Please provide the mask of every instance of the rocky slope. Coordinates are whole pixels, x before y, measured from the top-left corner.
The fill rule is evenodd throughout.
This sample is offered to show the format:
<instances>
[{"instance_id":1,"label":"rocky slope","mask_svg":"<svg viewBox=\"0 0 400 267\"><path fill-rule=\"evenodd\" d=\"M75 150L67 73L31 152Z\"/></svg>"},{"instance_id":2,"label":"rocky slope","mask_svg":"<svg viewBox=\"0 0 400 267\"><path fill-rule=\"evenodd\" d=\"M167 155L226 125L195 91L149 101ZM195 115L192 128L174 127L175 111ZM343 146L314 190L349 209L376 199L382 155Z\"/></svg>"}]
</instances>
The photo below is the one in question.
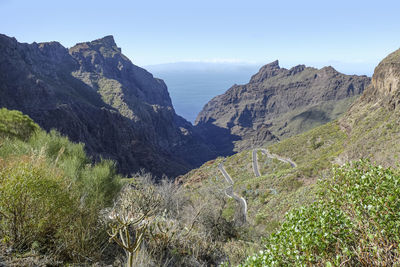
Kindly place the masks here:
<instances>
[{"instance_id":1,"label":"rocky slope","mask_svg":"<svg viewBox=\"0 0 400 267\"><path fill-rule=\"evenodd\" d=\"M232 86L227 92L214 98L204 106L197 118L195 124L206 137L216 136L214 145L218 148L218 151L225 155L248 148L276 141L302 132L335 119L345 111L356 97L362 93L364 89L370 82L370 78L365 76L345 75L338 72L333 67L326 67L319 69L299 65L290 69L280 68L277 60L264 66L251 79L248 84Z\"/></svg>"},{"instance_id":2,"label":"rocky slope","mask_svg":"<svg viewBox=\"0 0 400 267\"><path fill-rule=\"evenodd\" d=\"M4 35L0 35L0 107L19 110L30 116L45 130L55 129L68 136L71 140L85 143L87 151L95 158L109 158L117 161L119 170L126 175L144 168L158 176L164 175L173 176L183 173L209 159L216 157L214 153L194 131L192 125L175 113L165 83L161 80L154 78L149 72L132 64L130 60L121 53L121 49L117 47L111 35L91 42L81 43L69 49L56 42L25 44Z\"/></svg>"},{"instance_id":3,"label":"rocky slope","mask_svg":"<svg viewBox=\"0 0 400 267\"><path fill-rule=\"evenodd\" d=\"M367 157L383 165L390 166L397 166L400 153L400 48L383 59L375 69L370 86L368 86L362 96L352 105L350 109L339 121L342 130L348 134L349 138L344 151L340 157L340 162Z\"/></svg>"},{"instance_id":4,"label":"rocky slope","mask_svg":"<svg viewBox=\"0 0 400 267\"><path fill-rule=\"evenodd\" d=\"M379 63L379 64L375 69L372 79L372 84L366 91L357 103L369 102L373 102L380 103L386 106L390 109L395 109L399 106L400 100L400 49L389 55Z\"/></svg>"},{"instance_id":5,"label":"rocky slope","mask_svg":"<svg viewBox=\"0 0 400 267\"><path fill-rule=\"evenodd\" d=\"M386 57L376 68L371 83L367 86L362 94L340 118L298 135L287 138L277 143L263 146L271 153L292 160L297 164L296 168L270 158L258 151L258 163L261 175L256 177L252 168L253 156L253 150L245 150L229 157L213 160L179 178L179 182L193 192L199 191L210 185L218 185L221 191L227 186L222 175L218 171L219 164L223 162L226 170L235 182L234 191L239 192L246 200L248 207L248 223L251 230L253 245L263 247L258 241L260 237L270 235L284 218L284 214L290 209L301 206L306 206L315 200L316 194L315 184L318 179L329 179L332 175L331 169L334 164L342 164L363 158L368 158L377 165L398 167L400 151L400 49ZM229 219L234 219L233 212L239 208L234 201L230 201L230 206L225 208L224 213ZM246 246L239 240L233 240L239 248L242 252Z\"/></svg>"}]
</instances>

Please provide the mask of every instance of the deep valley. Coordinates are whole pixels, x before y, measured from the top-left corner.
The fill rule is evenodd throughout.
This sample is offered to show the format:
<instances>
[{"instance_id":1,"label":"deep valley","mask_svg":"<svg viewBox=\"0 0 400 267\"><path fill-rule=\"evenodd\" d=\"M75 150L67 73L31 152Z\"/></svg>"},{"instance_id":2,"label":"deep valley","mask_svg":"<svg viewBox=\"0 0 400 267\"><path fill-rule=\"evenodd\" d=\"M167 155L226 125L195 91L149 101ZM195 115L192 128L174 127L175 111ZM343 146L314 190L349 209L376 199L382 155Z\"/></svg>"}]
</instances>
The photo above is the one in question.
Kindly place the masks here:
<instances>
[{"instance_id":1,"label":"deep valley","mask_svg":"<svg viewBox=\"0 0 400 267\"><path fill-rule=\"evenodd\" d=\"M372 77L342 74L330 66L319 69L298 65L288 69L280 67L278 60L265 65L245 84L232 86L226 92L211 99L198 115L194 125L176 113L165 82L132 62L116 44L112 35L66 48L57 42L21 43L11 37L0 34L0 266L326 266L396 266L400 264L400 171L400 49L381 60Z\"/></svg>"}]
</instances>

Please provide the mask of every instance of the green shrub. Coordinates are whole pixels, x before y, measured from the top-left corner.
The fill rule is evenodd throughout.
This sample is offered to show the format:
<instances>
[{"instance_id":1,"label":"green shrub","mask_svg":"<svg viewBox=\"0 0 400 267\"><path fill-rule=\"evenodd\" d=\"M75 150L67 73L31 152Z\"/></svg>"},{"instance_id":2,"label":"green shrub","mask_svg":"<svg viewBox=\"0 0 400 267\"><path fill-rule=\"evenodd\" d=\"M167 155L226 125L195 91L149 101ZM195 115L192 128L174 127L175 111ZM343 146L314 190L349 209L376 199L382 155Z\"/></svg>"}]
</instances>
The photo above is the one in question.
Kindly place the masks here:
<instances>
[{"instance_id":1,"label":"green shrub","mask_svg":"<svg viewBox=\"0 0 400 267\"><path fill-rule=\"evenodd\" d=\"M64 179L68 181L68 186L73 189L76 198L82 198L86 205L96 206L100 209L107 205L111 205L113 199L121 187L119 181L121 178L116 172L115 163L109 160L103 160L95 164L91 164L92 160L87 156L84 150L84 144L80 143L77 144L72 142L66 137L62 136L59 132L52 130L48 133L42 130L38 130L28 141L14 140L10 140L4 143L0 148L0 157L6 158L25 155L34 155L41 158L47 162L47 164L58 168L63 172Z\"/></svg>"},{"instance_id":2,"label":"green shrub","mask_svg":"<svg viewBox=\"0 0 400 267\"><path fill-rule=\"evenodd\" d=\"M265 249L258 254L248 258L243 266L306 266L310 265L343 266L392 266L400 263L400 253L399 249L400 239L400 170L371 165L368 161L362 160L357 162L333 169L333 176L331 180L320 181L320 189L318 201L308 207L303 207L289 212L279 230L267 239Z\"/></svg>"},{"instance_id":3,"label":"green shrub","mask_svg":"<svg viewBox=\"0 0 400 267\"><path fill-rule=\"evenodd\" d=\"M114 162L107 160L102 160L102 161L93 166L87 166L82 170L78 184L84 198L86 205L94 207L101 208L106 207L111 205L116 195L119 191L121 187L120 181L121 177L117 174Z\"/></svg>"},{"instance_id":4,"label":"green shrub","mask_svg":"<svg viewBox=\"0 0 400 267\"><path fill-rule=\"evenodd\" d=\"M28 158L19 158L12 161L2 161L0 168L0 218L1 232L3 239L8 241L14 247L20 249L25 249L30 248L34 242L38 243L42 246L50 247L54 246L57 236L68 224L74 211L74 201L67 190L67 186L60 173L53 169L47 167L45 163L39 159L33 161Z\"/></svg>"},{"instance_id":5,"label":"green shrub","mask_svg":"<svg viewBox=\"0 0 400 267\"><path fill-rule=\"evenodd\" d=\"M49 160L53 163L57 163L58 166L64 170L65 174L74 180L79 180L79 174L86 165L91 163L91 161L87 156L84 150L84 144L80 143L75 143L71 142L68 138L63 136L58 132L52 129L48 134L44 131L40 131L33 136L29 141L29 145L34 151L38 151L38 153L44 153Z\"/></svg>"},{"instance_id":6,"label":"green shrub","mask_svg":"<svg viewBox=\"0 0 400 267\"><path fill-rule=\"evenodd\" d=\"M116 170L113 161L103 160L96 164L92 164L92 160L86 155L83 144L77 144L70 142L68 138L53 130L48 133L40 129L27 117L18 112L1 110L0 115L7 114L7 117L0 117L0 125L5 125L5 121L19 129L16 125L19 120L9 119L21 117L20 121L33 124L32 131L23 130L19 131L9 130L14 128L6 126L7 132L1 128L0 139L0 240L4 241L6 245L11 246L19 253L34 249L66 262L86 262L90 260L99 260L107 254L108 241L106 227L102 221L102 211L106 208L111 206L113 200L121 187L120 176L116 174Z\"/></svg>"},{"instance_id":7,"label":"green shrub","mask_svg":"<svg viewBox=\"0 0 400 267\"><path fill-rule=\"evenodd\" d=\"M17 138L23 140L27 140L35 131L39 129L39 126L30 119L27 115L23 115L20 111L12 110L8 110L4 108L0 108L0 138Z\"/></svg>"}]
</instances>

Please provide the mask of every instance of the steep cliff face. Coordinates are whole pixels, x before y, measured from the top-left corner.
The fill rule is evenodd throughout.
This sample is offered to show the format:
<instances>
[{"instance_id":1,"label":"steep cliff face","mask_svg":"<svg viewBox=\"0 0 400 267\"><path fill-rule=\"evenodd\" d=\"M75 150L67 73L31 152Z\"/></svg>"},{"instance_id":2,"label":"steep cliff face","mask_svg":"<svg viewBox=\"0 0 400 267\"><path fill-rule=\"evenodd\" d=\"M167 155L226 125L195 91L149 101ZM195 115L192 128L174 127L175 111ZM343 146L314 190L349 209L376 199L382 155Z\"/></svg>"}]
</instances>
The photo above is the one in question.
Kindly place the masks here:
<instances>
[{"instance_id":1,"label":"steep cliff face","mask_svg":"<svg viewBox=\"0 0 400 267\"><path fill-rule=\"evenodd\" d=\"M374 72L371 85L366 91L364 95L361 97L360 102L366 101L369 102L379 102L391 109L394 109L399 106L400 100L400 49L389 55L379 63Z\"/></svg>"},{"instance_id":2,"label":"steep cliff face","mask_svg":"<svg viewBox=\"0 0 400 267\"><path fill-rule=\"evenodd\" d=\"M342 161L357 159L365 157L384 165L393 166L397 166L400 153L400 53L400 49L389 55L379 63L374 72L371 83L365 90L363 94L358 100L354 102L350 109L339 121L341 127L349 136L349 140L344 151L341 156Z\"/></svg>"},{"instance_id":3,"label":"steep cliff face","mask_svg":"<svg viewBox=\"0 0 400 267\"><path fill-rule=\"evenodd\" d=\"M66 135L72 140L85 143L87 151L95 158L110 158L117 161L119 169L122 173L129 174L143 168L159 176L163 174L174 176L183 173L209 159L215 157L214 153L194 131L191 124L175 114L166 86L163 81L155 78L145 70L134 65L121 53L121 49L117 47L111 35L92 42L80 43L68 50L57 42L25 44L19 43L13 38L0 34L0 107L20 110L30 116L42 127L47 130L54 128Z\"/></svg>"},{"instance_id":4,"label":"steep cliff face","mask_svg":"<svg viewBox=\"0 0 400 267\"><path fill-rule=\"evenodd\" d=\"M104 38L90 42L80 43L69 49L69 52L76 60L79 64L79 70L73 72L73 75L86 83L91 87L99 91L105 101L117 108L120 105L125 105L126 108L133 109L138 102L153 105L163 106L173 108L166 85L162 80L154 78L152 74L141 68L132 64L130 60L121 53L121 49L117 47L112 36L106 36ZM134 118L133 112L127 112L126 117Z\"/></svg>"},{"instance_id":5,"label":"steep cliff face","mask_svg":"<svg viewBox=\"0 0 400 267\"><path fill-rule=\"evenodd\" d=\"M230 137L215 141L218 148L227 154L231 151L238 151L288 137L310 129L336 118L346 110L355 98L362 93L364 89L370 82L370 78L365 76L345 75L338 72L333 67L325 67L321 69L317 69L301 65L288 69L280 68L277 60L262 67L258 73L253 76L248 84L242 85L234 85L225 93L212 99L203 109L197 118L195 124L202 132L206 136L216 132L223 132L228 133Z\"/></svg>"}]
</instances>

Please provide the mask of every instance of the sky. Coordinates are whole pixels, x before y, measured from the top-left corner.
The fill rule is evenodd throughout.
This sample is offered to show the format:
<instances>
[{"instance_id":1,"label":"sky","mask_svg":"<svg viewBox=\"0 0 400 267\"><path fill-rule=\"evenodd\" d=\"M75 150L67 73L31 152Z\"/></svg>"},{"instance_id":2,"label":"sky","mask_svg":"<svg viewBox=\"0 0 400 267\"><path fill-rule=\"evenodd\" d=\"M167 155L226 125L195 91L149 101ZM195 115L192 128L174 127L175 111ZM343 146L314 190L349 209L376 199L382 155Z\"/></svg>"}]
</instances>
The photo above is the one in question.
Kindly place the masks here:
<instances>
[{"instance_id":1,"label":"sky","mask_svg":"<svg viewBox=\"0 0 400 267\"><path fill-rule=\"evenodd\" d=\"M108 35L113 35L119 47L135 64L142 66L182 61L223 62L268 63L278 58L283 66L306 64L318 66L326 64L347 66L353 72L372 72L371 68L389 53L400 48L400 1L390 0L371 1L333 0L328 1L250 0L237 1L233 0L162 0L98 1L12 0L0 0L0 33L15 37L21 42L29 42L58 41L66 47L70 47L79 42L93 40Z\"/></svg>"}]
</instances>

